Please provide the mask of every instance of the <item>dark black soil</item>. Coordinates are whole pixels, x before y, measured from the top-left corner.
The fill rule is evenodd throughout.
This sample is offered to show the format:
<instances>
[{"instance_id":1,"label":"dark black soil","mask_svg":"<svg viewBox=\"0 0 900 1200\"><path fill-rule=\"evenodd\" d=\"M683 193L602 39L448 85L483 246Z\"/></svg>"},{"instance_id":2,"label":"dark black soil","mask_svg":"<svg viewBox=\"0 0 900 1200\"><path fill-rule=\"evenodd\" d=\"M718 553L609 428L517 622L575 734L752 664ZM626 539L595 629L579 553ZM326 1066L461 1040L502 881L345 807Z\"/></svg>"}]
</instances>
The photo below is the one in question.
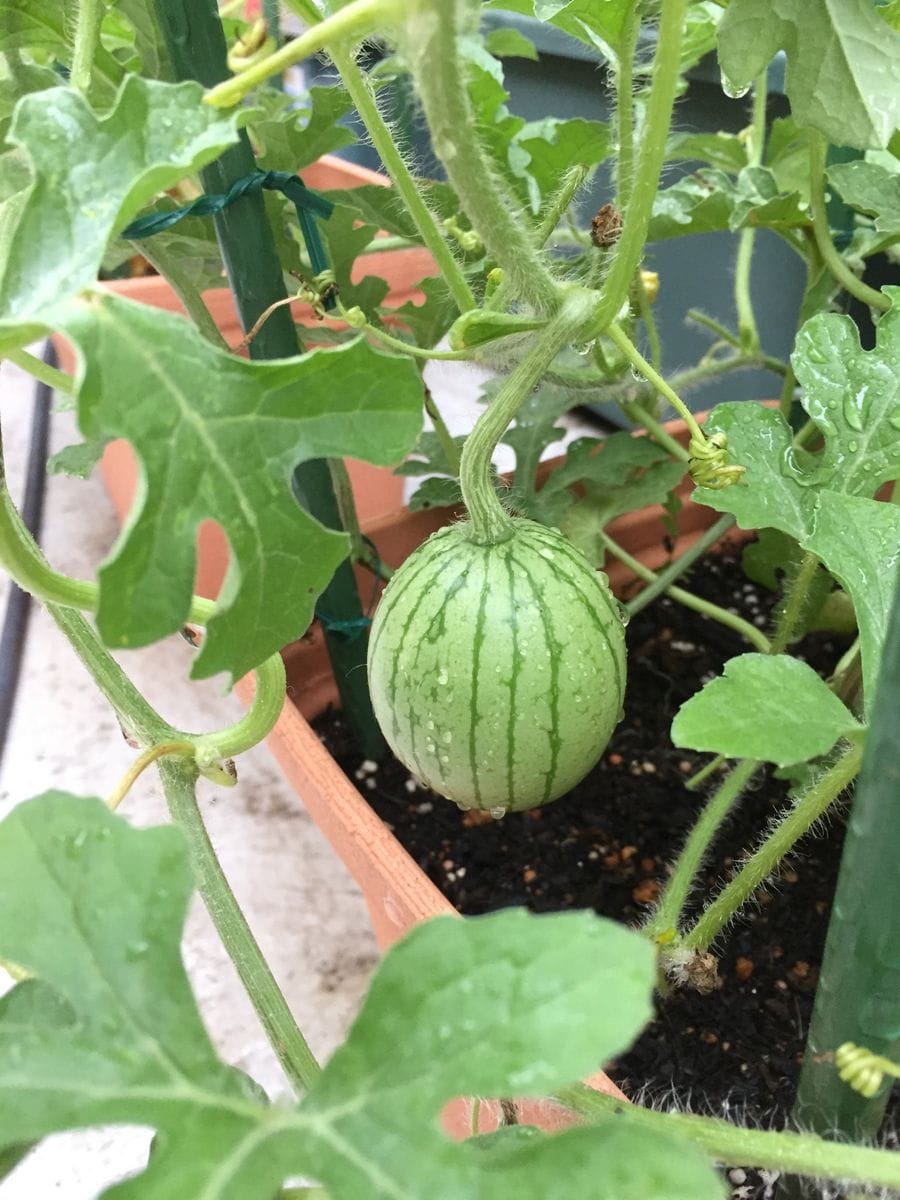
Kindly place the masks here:
<instances>
[{"instance_id":1,"label":"dark black soil","mask_svg":"<svg viewBox=\"0 0 900 1200\"><path fill-rule=\"evenodd\" d=\"M334 755L410 853L461 913L475 914L521 904L535 911L588 908L627 924L639 924L658 893L660 882L709 792L687 792L683 782L709 757L673 749L668 732L676 709L748 644L723 626L663 598L633 619L628 628L629 674L624 717L598 767L566 797L542 809L493 820L478 813L464 813L418 785L397 761L361 765L338 715L328 714L318 725ZM837 817L824 837L809 839L718 946L721 987L708 995L678 989L657 1003L657 1017L630 1051L608 1066L608 1072L630 1095L639 1089L645 1101L677 1102L699 1112L727 1115L753 1124L782 1124L790 1110L818 974L843 837L843 821ZM708 896L733 870L786 798L788 785L769 774L760 777L722 833L704 871L702 892ZM690 590L765 626L776 598L745 579L736 553L705 560L689 579ZM847 644L840 638L814 633L795 649L821 674L829 674ZM736 1195L764 1197L766 1185L754 1177Z\"/></svg>"}]
</instances>

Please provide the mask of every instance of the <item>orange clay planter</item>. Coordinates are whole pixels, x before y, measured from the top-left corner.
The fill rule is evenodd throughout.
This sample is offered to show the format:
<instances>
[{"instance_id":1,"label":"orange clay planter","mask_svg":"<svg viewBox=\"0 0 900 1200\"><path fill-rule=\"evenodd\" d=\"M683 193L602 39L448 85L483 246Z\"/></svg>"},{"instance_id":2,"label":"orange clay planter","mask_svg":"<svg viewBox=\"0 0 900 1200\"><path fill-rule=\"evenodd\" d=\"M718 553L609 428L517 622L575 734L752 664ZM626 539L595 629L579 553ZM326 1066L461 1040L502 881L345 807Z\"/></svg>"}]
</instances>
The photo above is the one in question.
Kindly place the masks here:
<instances>
[{"instance_id":1,"label":"orange clay planter","mask_svg":"<svg viewBox=\"0 0 900 1200\"><path fill-rule=\"evenodd\" d=\"M430 253L422 248L414 246L394 251L369 253L356 260L353 270L354 281L371 274L385 278L390 286L385 305L395 307L424 298L417 284L425 277L439 273ZM388 470L355 460L346 460L360 520L368 523L396 510L403 502L403 480ZM122 524L134 500L137 483L135 460L128 442L118 439L107 446L100 464L103 480ZM216 597L221 586L228 557L227 541L221 529L212 520L203 522L198 531L198 552L195 591L204 597ZM302 171L304 182L314 190L327 191L369 184L390 186L385 176L329 155ZM159 276L145 276L109 282L106 286L125 297L155 307L184 313L183 306L165 279ZM225 287L206 292L203 299L226 342L235 349L244 336L230 290ZM76 363L69 345L59 337L55 339L62 369L72 374ZM315 328L318 323L310 307L298 301L291 309L296 322Z\"/></svg>"}]
</instances>

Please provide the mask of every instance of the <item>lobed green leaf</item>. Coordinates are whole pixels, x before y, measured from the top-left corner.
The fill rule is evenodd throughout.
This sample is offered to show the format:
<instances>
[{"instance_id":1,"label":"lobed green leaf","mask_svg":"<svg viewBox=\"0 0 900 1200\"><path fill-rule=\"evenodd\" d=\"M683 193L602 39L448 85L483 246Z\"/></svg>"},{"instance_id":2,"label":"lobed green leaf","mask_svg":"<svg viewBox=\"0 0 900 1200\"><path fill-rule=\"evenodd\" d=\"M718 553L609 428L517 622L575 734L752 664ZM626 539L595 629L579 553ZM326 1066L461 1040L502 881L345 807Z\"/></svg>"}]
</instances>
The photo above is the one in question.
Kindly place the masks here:
<instances>
[{"instance_id":1,"label":"lobed green leaf","mask_svg":"<svg viewBox=\"0 0 900 1200\"><path fill-rule=\"evenodd\" d=\"M269 1200L290 1176L315 1177L335 1200L411 1200L434 1195L446 1200L547 1200L563 1177L585 1196L615 1195L620 1200L665 1194L671 1200L713 1200L724 1195L716 1173L695 1149L673 1139L640 1133L619 1120L601 1128L576 1128L552 1137L521 1129L460 1144L441 1133L437 1117L445 1101L459 1094L537 1095L586 1074L629 1043L650 1013L656 959L651 945L639 935L589 913L539 916L513 910L470 921L444 917L420 926L385 957L352 1030L301 1105L268 1106L255 1084L216 1058L186 978L179 947L191 889L186 842L174 827L136 831L99 801L50 792L16 808L0 825L0 957L33 973L0 1002L0 1154L59 1131L121 1121L151 1127L157 1134L146 1170L105 1192L109 1200L156 1200L177 1195L219 1200Z\"/></svg>"},{"instance_id":2,"label":"lobed green leaf","mask_svg":"<svg viewBox=\"0 0 900 1200\"><path fill-rule=\"evenodd\" d=\"M53 324L60 304L95 281L109 236L124 226L153 196L178 182L183 176L215 158L236 138L236 117L201 105L202 87L192 82L173 85L131 77L127 78L110 113L99 117L79 94L67 88L55 88L23 97L16 110L9 138L27 158L32 179L18 198L17 218L0 276L0 326L29 330Z\"/></svg>"},{"instance_id":3,"label":"lobed green leaf","mask_svg":"<svg viewBox=\"0 0 900 1200\"><path fill-rule=\"evenodd\" d=\"M239 677L307 629L316 599L347 552L347 536L325 529L300 509L289 490L293 468L306 458L351 456L381 465L395 464L412 446L421 424L422 394L419 373L411 360L375 351L363 340L275 362L250 362L214 348L184 318L97 292L60 310L60 326L79 350L78 399L80 427L87 440L126 437L135 449L143 473L137 506L109 560L101 569L98 627L111 646L141 646L177 630L187 617L194 577L196 530L207 517L219 522L230 542L231 562L222 600L194 666L197 678L225 671Z\"/></svg>"}]
</instances>

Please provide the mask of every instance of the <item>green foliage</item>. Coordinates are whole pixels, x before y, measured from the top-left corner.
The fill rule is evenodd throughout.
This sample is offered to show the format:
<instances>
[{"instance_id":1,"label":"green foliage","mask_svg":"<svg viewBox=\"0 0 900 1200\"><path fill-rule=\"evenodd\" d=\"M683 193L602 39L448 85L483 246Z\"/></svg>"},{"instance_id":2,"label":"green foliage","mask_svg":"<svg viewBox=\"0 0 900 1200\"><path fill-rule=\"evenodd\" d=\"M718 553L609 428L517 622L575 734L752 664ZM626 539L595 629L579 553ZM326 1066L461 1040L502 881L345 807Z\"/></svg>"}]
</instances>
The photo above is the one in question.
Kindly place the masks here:
<instances>
[{"instance_id":1,"label":"green foliage","mask_svg":"<svg viewBox=\"0 0 900 1200\"><path fill-rule=\"evenodd\" d=\"M622 1200L640 1200L665 1180L666 1196L685 1200L722 1195L715 1173L695 1151L671 1139L616 1129L575 1129L551 1139L533 1132L455 1144L440 1131L436 1118L443 1104L456 1095L539 1095L585 1074L627 1045L651 1012L654 952L642 937L587 913L537 917L515 910L466 922L443 918L419 927L383 961L351 1033L302 1104L269 1106L251 1081L219 1060L203 1026L181 961L180 944L191 887L185 841L175 828L135 830L96 801L56 792L19 805L0 825L0 957L31 973L0 1004L0 1147L15 1147L62 1130L113 1122L148 1126L158 1133L146 1170L105 1194L118 1200L201 1194L213 1200L269 1200L289 1176L311 1175L325 1184L333 1200L396 1200L397 1196L430 1195L469 1200L504 1195L546 1200L561 1176L589 1190L597 1178L612 1179Z\"/></svg>"},{"instance_id":2,"label":"green foliage","mask_svg":"<svg viewBox=\"0 0 900 1200\"><path fill-rule=\"evenodd\" d=\"M892 586L900 559L900 509L870 499L882 484L896 477L900 460L900 398L895 365L900 347L900 323L896 306L879 321L876 348L868 353L860 348L857 332L847 317L821 313L806 324L800 332L792 365L804 389L803 406L824 437L824 450L817 457L794 448L791 430L780 413L754 405L724 404L712 412L705 429L726 434L734 460L747 467L741 485L718 492L698 488L694 498L720 511L733 513L742 528L777 528L817 555L851 595L858 618L867 695L873 695Z\"/></svg>"},{"instance_id":3,"label":"green foliage","mask_svg":"<svg viewBox=\"0 0 900 1200\"><path fill-rule=\"evenodd\" d=\"M885 154L875 161L869 156L849 162L835 164L828 169L828 178L846 204L859 213L871 219L871 225L877 237L870 233L866 243L866 254L873 253L900 240L900 163L892 156Z\"/></svg>"},{"instance_id":4,"label":"green foliage","mask_svg":"<svg viewBox=\"0 0 900 1200\"><path fill-rule=\"evenodd\" d=\"M580 438L569 445L564 462L548 477L531 506L531 513L546 524L560 527L594 564L602 564L604 557L598 534L616 517L654 504L663 504L684 476L685 466L645 437L637 437L621 432L604 439Z\"/></svg>"},{"instance_id":5,"label":"green foliage","mask_svg":"<svg viewBox=\"0 0 900 1200\"><path fill-rule=\"evenodd\" d=\"M71 62L77 14L76 0L0 0L0 52L28 51L69 66ZM122 63L101 43L96 49L92 63L91 100L105 106L112 103L117 89L126 75Z\"/></svg>"},{"instance_id":6,"label":"green foliage","mask_svg":"<svg viewBox=\"0 0 900 1200\"><path fill-rule=\"evenodd\" d=\"M364 340L274 363L248 362L212 347L183 318L109 295L95 294L60 311L59 322L82 356L78 396L80 428L88 439L126 437L132 442L144 473L141 505L100 576L99 627L107 643L117 646L143 645L178 629L186 620L194 576L196 527L204 518L215 517L229 538L232 562L221 608L212 619L193 672L199 678L225 670L237 678L308 627L315 600L348 550L346 536L325 529L300 509L290 494L290 475L297 463L309 458L348 455L387 466L409 451L421 422L421 385L417 369L410 361L372 350Z\"/></svg>"},{"instance_id":7,"label":"green foliage","mask_svg":"<svg viewBox=\"0 0 900 1200\"><path fill-rule=\"evenodd\" d=\"M601 5L592 0L491 0L485 7L512 11L548 22L591 47L607 57L616 57L634 0L605 0Z\"/></svg>"},{"instance_id":8,"label":"green foliage","mask_svg":"<svg viewBox=\"0 0 900 1200\"><path fill-rule=\"evenodd\" d=\"M57 74L47 67L26 63L18 64L14 75L10 72L8 60L0 60L0 143L5 142L15 105L22 96L57 86L60 82Z\"/></svg>"},{"instance_id":9,"label":"green foliage","mask_svg":"<svg viewBox=\"0 0 900 1200\"><path fill-rule=\"evenodd\" d=\"M785 655L767 655L751 653L734 658L726 664L723 675L712 680L681 706L673 722L671 734L675 746L718 753L727 757L763 760L784 767L826 755L840 738L859 733L862 728L847 708L805 662Z\"/></svg>"},{"instance_id":10,"label":"green foliage","mask_svg":"<svg viewBox=\"0 0 900 1200\"><path fill-rule=\"evenodd\" d=\"M768 227L778 232L809 225L811 220L806 204L797 191L783 191L775 174L768 166L744 166L734 178L718 167L702 168L657 193L647 238L654 240L725 230L735 231L745 227ZM727 143L719 153L714 144L706 143L704 153L720 163L732 155Z\"/></svg>"},{"instance_id":11,"label":"green foliage","mask_svg":"<svg viewBox=\"0 0 900 1200\"><path fill-rule=\"evenodd\" d=\"M14 198L18 215L4 243L6 251L0 281L0 312L3 326L13 329L9 339L22 344L41 327L53 324L59 305L95 280L109 236L122 227L158 192L176 184L186 173L217 157L236 137L236 117L200 105L202 90L196 83L168 84L128 77L111 112L99 118L79 95L64 87L24 97L17 109L8 139L26 154L32 181Z\"/></svg>"},{"instance_id":12,"label":"green foliage","mask_svg":"<svg viewBox=\"0 0 900 1200\"><path fill-rule=\"evenodd\" d=\"M252 138L257 147L260 168L267 170L299 171L324 155L334 153L355 140L352 131L337 122L353 107L343 87L329 87L314 87L309 90L307 104L300 108L288 107L287 97L279 95L267 100L265 117L253 119L251 127Z\"/></svg>"},{"instance_id":13,"label":"green foliage","mask_svg":"<svg viewBox=\"0 0 900 1200\"><path fill-rule=\"evenodd\" d=\"M610 152L609 130L600 122L578 118L566 121L551 117L529 122L511 114L506 106L508 95L503 84L502 64L487 51L481 38L472 37L464 44L470 69L469 96L485 145L495 162L501 178L509 182L517 199L535 214L558 186L561 174L568 168L578 165L591 167L604 160Z\"/></svg>"},{"instance_id":14,"label":"green foliage","mask_svg":"<svg viewBox=\"0 0 900 1200\"><path fill-rule=\"evenodd\" d=\"M900 35L887 26L869 0L821 0L812 20L808 0L731 0L719 26L719 59L730 89L737 92L747 89L780 48L788 55L786 87L797 124L815 128L835 144L864 148L884 148L900 122L900 103L896 66L900 52Z\"/></svg>"}]
</instances>

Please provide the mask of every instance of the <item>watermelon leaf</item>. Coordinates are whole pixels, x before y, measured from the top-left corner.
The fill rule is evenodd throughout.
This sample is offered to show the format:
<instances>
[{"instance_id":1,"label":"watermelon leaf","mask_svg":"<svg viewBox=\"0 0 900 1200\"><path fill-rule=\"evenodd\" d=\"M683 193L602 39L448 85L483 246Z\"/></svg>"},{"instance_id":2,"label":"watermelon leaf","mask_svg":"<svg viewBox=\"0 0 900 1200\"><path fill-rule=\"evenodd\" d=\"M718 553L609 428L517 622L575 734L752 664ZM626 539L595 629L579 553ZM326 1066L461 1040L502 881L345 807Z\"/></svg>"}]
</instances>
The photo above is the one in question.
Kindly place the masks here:
<instances>
[{"instance_id":1,"label":"watermelon leaf","mask_svg":"<svg viewBox=\"0 0 900 1200\"><path fill-rule=\"evenodd\" d=\"M579 1128L551 1137L534 1132L459 1144L442 1133L437 1117L445 1101L460 1094L536 1095L588 1073L630 1042L651 1012L655 954L647 939L590 913L538 916L513 910L471 920L438 919L419 926L383 960L350 1035L300 1105L269 1106L254 1083L219 1059L200 1018L179 950L191 889L187 844L176 827L134 829L98 800L51 792L20 805L0 824L0 958L30 972L0 1003L0 1154L64 1130L122 1121L151 1128L157 1135L146 1169L106 1193L127 1200L202 1194L212 1200L270 1200L291 1175L318 1178L333 1200L396 1200L400 1196L440 1195L451 1200L546 1200L563 1171L586 1195L595 1180L613 1175L621 1200L639 1200L664 1176L671 1200L714 1200L723 1194L716 1174L700 1153L679 1140L626 1127Z\"/></svg>"},{"instance_id":2,"label":"watermelon leaf","mask_svg":"<svg viewBox=\"0 0 900 1200\"><path fill-rule=\"evenodd\" d=\"M151 198L215 157L236 138L237 116L201 105L202 87L195 83L170 84L127 77L110 112L98 117L79 94L68 88L53 88L24 97L17 106L9 138L27 158L31 180L21 197L0 277L0 322L14 345L54 322L59 305L95 281L110 235L122 228Z\"/></svg>"},{"instance_id":3,"label":"watermelon leaf","mask_svg":"<svg viewBox=\"0 0 900 1200\"><path fill-rule=\"evenodd\" d=\"M800 660L786 655L769 655L750 653L729 660L722 675L712 680L681 706L673 721L671 737L675 746L722 754L726 757L756 759L784 767L827 754L840 738L859 734L863 727L811 667Z\"/></svg>"},{"instance_id":4,"label":"watermelon leaf","mask_svg":"<svg viewBox=\"0 0 900 1200\"><path fill-rule=\"evenodd\" d=\"M78 403L80 427L87 440L121 437L131 440L144 473L139 505L107 563L101 568L98 626L111 646L139 646L176 631L186 619L194 577L196 528L205 517L219 521L229 539L232 561L222 600L193 668L196 678L227 671L237 678L307 629L316 599L347 552L347 536L325 529L301 510L290 492L291 473L298 462L314 457L351 456L382 465L394 464L411 448L422 422L422 384L413 361L373 350L364 339L277 362L249 362L213 347L184 318L107 294L95 293L60 310L60 326L80 351Z\"/></svg>"}]
</instances>

